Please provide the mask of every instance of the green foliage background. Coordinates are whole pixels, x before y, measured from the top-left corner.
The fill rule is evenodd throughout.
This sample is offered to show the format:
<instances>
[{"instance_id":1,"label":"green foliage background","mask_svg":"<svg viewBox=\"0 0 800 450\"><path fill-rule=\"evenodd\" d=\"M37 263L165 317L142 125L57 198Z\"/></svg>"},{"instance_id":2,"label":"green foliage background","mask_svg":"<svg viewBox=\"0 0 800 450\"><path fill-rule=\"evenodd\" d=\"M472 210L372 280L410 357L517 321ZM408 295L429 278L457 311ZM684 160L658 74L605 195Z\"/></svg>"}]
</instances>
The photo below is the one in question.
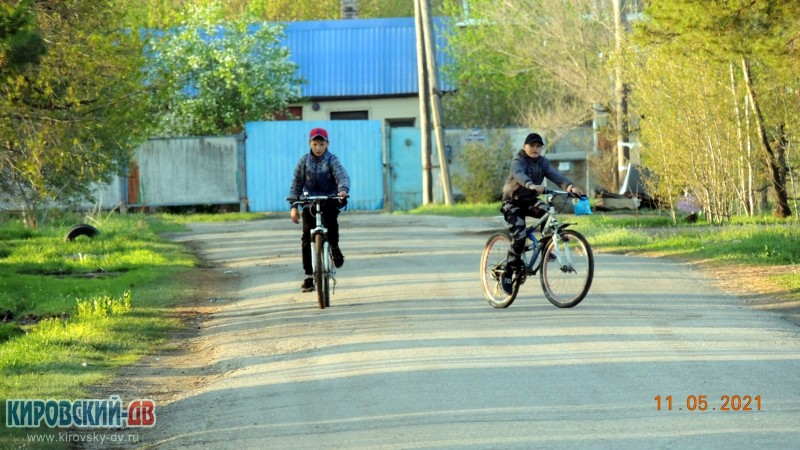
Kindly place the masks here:
<instances>
[{"instance_id":1,"label":"green foliage background","mask_svg":"<svg viewBox=\"0 0 800 450\"><path fill-rule=\"evenodd\" d=\"M457 163L465 169L463 173L454 173L453 178L454 184L464 193L466 201L473 203L487 203L500 200L502 193L503 184L508 176L513 155L513 147L507 135L500 133L490 133L488 142L472 142L465 145L463 150L457 157Z\"/></svg>"}]
</instances>

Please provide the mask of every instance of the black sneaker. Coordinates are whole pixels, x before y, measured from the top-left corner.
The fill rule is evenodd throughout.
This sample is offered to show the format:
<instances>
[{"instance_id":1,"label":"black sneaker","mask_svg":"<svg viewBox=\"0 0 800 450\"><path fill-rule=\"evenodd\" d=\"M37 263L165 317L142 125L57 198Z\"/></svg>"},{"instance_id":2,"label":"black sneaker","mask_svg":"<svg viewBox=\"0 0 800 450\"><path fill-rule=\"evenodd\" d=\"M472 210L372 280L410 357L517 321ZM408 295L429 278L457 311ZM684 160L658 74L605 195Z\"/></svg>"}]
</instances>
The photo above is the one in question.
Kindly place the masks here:
<instances>
[{"instance_id":1,"label":"black sneaker","mask_svg":"<svg viewBox=\"0 0 800 450\"><path fill-rule=\"evenodd\" d=\"M331 247L331 252L333 257L334 265L337 268L343 267L342 266L344 262L344 257L339 248L340 247Z\"/></svg>"},{"instance_id":2,"label":"black sneaker","mask_svg":"<svg viewBox=\"0 0 800 450\"><path fill-rule=\"evenodd\" d=\"M312 277L306 277L301 286L301 291L304 292L309 292L314 290L315 289L314 282Z\"/></svg>"},{"instance_id":3,"label":"black sneaker","mask_svg":"<svg viewBox=\"0 0 800 450\"><path fill-rule=\"evenodd\" d=\"M503 290L507 295L511 295L513 291L513 272L504 272L501 277L500 283Z\"/></svg>"}]
</instances>

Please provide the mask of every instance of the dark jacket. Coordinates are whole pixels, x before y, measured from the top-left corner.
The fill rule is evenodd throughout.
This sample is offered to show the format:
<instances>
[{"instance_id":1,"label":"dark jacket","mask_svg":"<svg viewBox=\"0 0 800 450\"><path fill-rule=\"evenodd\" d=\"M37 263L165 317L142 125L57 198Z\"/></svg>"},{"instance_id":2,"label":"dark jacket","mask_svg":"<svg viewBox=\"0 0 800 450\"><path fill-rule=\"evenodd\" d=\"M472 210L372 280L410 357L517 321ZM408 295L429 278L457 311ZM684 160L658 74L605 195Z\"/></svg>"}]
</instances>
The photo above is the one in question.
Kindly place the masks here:
<instances>
[{"instance_id":1,"label":"dark jacket","mask_svg":"<svg viewBox=\"0 0 800 450\"><path fill-rule=\"evenodd\" d=\"M290 198L298 198L306 192L310 195L332 195L342 192L349 192L349 176L337 157L328 150L321 157L317 158L310 151L300 159L295 169L289 195Z\"/></svg>"},{"instance_id":2,"label":"dark jacket","mask_svg":"<svg viewBox=\"0 0 800 450\"><path fill-rule=\"evenodd\" d=\"M536 198L537 194L533 191L526 188L529 183L536 185L541 185L545 178L556 184L564 190L571 184L570 180L552 167L546 157L540 156L535 159L528 157L524 150L520 150L513 158L507 180L503 188L503 194L502 198L503 202L523 201L524 202L530 201Z\"/></svg>"}]
</instances>

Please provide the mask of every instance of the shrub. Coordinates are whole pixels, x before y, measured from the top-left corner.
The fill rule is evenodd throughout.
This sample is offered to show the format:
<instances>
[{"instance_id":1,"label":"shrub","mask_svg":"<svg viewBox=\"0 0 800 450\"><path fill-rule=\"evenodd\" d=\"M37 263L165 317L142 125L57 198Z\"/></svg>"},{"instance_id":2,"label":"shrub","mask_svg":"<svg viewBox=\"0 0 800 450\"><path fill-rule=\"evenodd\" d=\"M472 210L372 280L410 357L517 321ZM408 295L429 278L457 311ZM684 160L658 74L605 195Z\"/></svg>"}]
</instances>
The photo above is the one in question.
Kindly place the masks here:
<instances>
[{"instance_id":1,"label":"shrub","mask_svg":"<svg viewBox=\"0 0 800 450\"><path fill-rule=\"evenodd\" d=\"M453 180L463 193L467 202L472 203L488 203L500 200L502 193L502 187L508 174L513 156L513 148L508 137L503 133L496 136L491 136L486 143L469 143L465 145L463 150L457 157L458 161L464 168L463 174L458 173L453 175Z\"/></svg>"}]
</instances>

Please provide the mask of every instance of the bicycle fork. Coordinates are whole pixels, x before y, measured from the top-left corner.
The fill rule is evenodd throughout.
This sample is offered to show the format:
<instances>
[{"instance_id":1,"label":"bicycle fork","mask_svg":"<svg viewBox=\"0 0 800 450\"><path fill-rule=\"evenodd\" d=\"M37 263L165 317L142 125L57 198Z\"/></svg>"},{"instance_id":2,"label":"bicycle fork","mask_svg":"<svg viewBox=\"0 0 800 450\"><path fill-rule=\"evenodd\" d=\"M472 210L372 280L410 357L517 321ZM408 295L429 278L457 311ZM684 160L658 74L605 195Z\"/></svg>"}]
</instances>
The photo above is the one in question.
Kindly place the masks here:
<instances>
[{"instance_id":1,"label":"bicycle fork","mask_svg":"<svg viewBox=\"0 0 800 450\"><path fill-rule=\"evenodd\" d=\"M562 272L576 272L572 266L572 259L569 246L567 240L561 238L560 233L554 233L552 238L554 243L554 254ZM563 254L561 243L564 243L563 250Z\"/></svg>"},{"instance_id":2,"label":"bicycle fork","mask_svg":"<svg viewBox=\"0 0 800 450\"><path fill-rule=\"evenodd\" d=\"M328 277L332 283L331 286L331 293L335 293L336 278L335 277L335 267L332 263L332 255L329 243L327 239L327 228L318 224L314 229L311 230L312 242L314 241L317 234L322 235L323 247L323 267L319 268L322 269L323 277ZM312 258L312 264L316 264L315 258Z\"/></svg>"}]
</instances>

